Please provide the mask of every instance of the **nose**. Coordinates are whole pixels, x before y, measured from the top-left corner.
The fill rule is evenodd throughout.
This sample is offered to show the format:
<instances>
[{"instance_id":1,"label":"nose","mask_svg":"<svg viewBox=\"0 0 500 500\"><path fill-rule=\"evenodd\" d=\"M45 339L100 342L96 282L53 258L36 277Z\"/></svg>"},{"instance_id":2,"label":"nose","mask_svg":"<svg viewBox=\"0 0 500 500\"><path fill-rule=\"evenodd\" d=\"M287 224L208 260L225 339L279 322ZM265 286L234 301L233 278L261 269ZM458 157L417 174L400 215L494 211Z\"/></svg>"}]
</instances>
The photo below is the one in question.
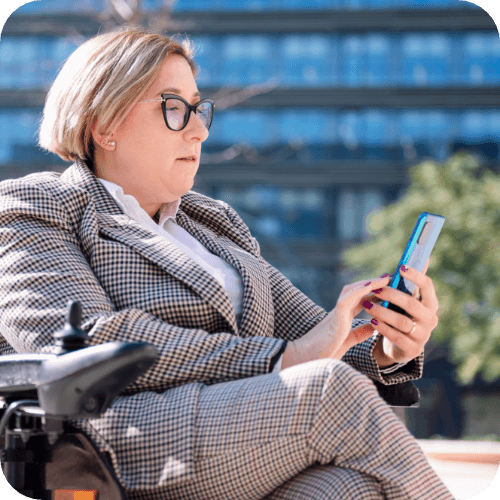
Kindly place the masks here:
<instances>
[{"instance_id":1,"label":"nose","mask_svg":"<svg viewBox=\"0 0 500 500\"><path fill-rule=\"evenodd\" d=\"M203 142L209 137L209 132L200 118L197 113L191 112L188 123L184 130L185 139L189 141L198 141Z\"/></svg>"}]
</instances>

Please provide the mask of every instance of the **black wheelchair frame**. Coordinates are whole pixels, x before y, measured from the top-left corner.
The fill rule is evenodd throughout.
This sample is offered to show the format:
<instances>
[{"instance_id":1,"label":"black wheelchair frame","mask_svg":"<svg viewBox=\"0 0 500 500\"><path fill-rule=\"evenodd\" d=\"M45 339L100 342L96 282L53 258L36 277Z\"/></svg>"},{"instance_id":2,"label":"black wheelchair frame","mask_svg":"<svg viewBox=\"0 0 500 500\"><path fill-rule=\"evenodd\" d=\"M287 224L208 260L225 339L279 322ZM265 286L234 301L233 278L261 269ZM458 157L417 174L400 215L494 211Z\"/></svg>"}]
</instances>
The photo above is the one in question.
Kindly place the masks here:
<instances>
[{"instance_id":1,"label":"black wheelchair frame","mask_svg":"<svg viewBox=\"0 0 500 500\"><path fill-rule=\"evenodd\" d=\"M157 356L157 350L150 344L114 342L88 347L88 335L80 329L82 308L78 302L70 302L65 326L62 331L55 334L57 350L55 354L0 355L0 438L2 442L1 463L6 479L13 488L25 496L42 500L126 500L125 493L111 467L109 457L104 456L86 434L69 423L74 420L95 418L104 413L116 396L153 364Z\"/></svg>"}]
</instances>

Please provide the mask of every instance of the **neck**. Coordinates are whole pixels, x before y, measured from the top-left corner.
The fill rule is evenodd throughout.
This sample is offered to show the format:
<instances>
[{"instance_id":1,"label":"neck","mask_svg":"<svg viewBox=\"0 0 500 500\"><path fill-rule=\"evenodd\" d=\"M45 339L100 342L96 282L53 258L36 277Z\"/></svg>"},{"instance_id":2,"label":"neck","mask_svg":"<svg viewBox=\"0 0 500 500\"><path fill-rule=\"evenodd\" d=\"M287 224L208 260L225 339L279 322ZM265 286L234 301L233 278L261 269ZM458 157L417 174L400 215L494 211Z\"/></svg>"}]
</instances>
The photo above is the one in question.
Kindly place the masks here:
<instances>
[{"instance_id":1,"label":"neck","mask_svg":"<svg viewBox=\"0 0 500 500\"><path fill-rule=\"evenodd\" d=\"M147 201L147 195L145 195L139 190L134 188L135 184L134 179L129 179L126 172L120 170L113 160L109 161L105 161L101 152L97 153L97 150L94 159L94 169L96 177L113 183L120 186L125 194L134 196L143 210L152 218L153 218L163 204L160 202L153 202Z\"/></svg>"}]
</instances>

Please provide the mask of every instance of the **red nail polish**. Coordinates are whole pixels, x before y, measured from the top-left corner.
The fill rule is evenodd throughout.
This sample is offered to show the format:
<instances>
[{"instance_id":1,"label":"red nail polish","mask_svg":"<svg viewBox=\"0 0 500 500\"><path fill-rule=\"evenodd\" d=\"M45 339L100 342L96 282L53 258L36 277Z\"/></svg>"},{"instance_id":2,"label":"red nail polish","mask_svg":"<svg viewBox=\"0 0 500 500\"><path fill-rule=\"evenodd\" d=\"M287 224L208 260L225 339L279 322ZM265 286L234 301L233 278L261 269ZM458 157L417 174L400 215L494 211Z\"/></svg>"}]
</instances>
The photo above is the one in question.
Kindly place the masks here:
<instances>
[{"instance_id":1,"label":"red nail polish","mask_svg":"<svg viewBox=\"0 0 500 500\"><path fill-rule=\"evenodd\" d=\"M403 266L402 264L401 269L403 272L407 272L408 270L408 266L404 265Z\"/></svg>"},{"instance_id":2,"label":"red nail polish","mask_svg":"<svg viewBox=\"0 0 500 500\"><path fill-rule=\"evenodd\" d=\"M365 307L367 309L371 309L373 307L373 303L369 302L371 301L364 300L362 303L363 307Z\"/></svg>"},{"instance_id":3,"label":"red nail polish","mask_svg":"<svg viewBox=\"0 0 500 500\"><path fill-rule=\"evenodd\" d=\"M381 278L384 278L389 276L389 273L387 273L383 275L382 274Z\"/></svg>"},{"instance_id":4,"label":"red nail polish","mask_svg":"<svg viewBox=\"0 0 500 500\"><path fill-rule=\"evenodd\" d=\"M383 289L381 288L380 289L376 289L372 291L375 293L381 293Z\"/></svg>"},{"instance_id":5,"label":"red nail polish","mask_svg":"<svg viewBox=\"0 0 500 500\"><path fill-rule=\"evenodd\" d=\"M371 318L371 323L376 326L377 325L379 324L377 320L374 318L372 320Z\"/></svg>"},{"instance_id":6,"label":"red nail polish","mask_svg":"<svg viewBox=\"0 0 500 500\"><path fill-rule=\"evenodd\" d=\"M371 282L367 282L364 286L369 286L367 285L371 284Z\"/></svg>"}]
</instances>

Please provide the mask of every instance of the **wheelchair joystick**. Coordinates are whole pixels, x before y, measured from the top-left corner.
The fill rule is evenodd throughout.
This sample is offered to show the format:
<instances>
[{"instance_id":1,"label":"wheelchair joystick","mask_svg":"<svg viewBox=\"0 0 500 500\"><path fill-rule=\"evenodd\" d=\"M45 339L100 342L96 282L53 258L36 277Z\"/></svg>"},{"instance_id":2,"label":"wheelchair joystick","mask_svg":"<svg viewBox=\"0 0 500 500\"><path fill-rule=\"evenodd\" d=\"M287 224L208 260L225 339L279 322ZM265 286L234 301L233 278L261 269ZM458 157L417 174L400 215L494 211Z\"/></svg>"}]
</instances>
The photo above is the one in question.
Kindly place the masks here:
<instances>
[{"instance_id":1,"label":"wheelchair joystick","mask_svg":"<svg viewBox=\"0 0 500 500\"><path fill-rule=\"evenodd\" d=\"M80 302L70 300L68 303L68 311L65 324L62 330L54 334L56 347L55 354L59 355L78 350L87 347L89 343L89 338L87 333L81 329L82 314L82 310Z\"/></svg>"}]
</instances>

